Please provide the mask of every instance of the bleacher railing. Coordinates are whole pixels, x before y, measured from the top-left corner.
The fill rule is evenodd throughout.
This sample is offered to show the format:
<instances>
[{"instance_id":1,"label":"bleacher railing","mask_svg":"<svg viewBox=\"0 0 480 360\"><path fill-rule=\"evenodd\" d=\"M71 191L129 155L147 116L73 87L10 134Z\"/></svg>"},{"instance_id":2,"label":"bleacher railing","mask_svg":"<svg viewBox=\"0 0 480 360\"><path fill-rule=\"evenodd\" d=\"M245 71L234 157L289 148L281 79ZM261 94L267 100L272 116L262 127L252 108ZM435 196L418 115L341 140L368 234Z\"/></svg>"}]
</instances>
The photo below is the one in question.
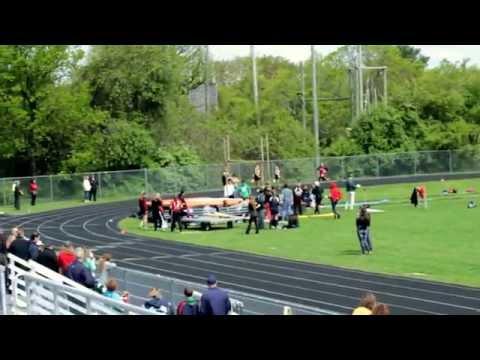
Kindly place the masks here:
<instances>
[{"instance_id":1,"label":"bleacher railing","mask_svg":"<svg viewBox=\"0 0 480 360\"><path fill-rule=\"evenodd\" d=\"M114 277L118 282L121 289L129 292L129 298L132 303L140 306L148 299L145 297L150 288L158 288L164 298L176 304L184 298L183 292L185 288L189 288L195 291L199 300L201 294L207 290L207 286L192 282L186 281L157 274L153 274L135 270L118 267L113 267L108 270L109 276ZM294 315L337 315L340 313L275 299L269 298L246 293L225 288L228 292L232 303L232 309L236 314L245 315L282 315L287 307L291 309Z\"/></svg>"},{"instance_id":2,"label":"bleacher railing","mask_svg":"<svg viewBox=\"0 0 480 360\"><path fill-rule=\"evenodd\" d=\"M224 164L209 164L211 165L176 166L154 169L146 169L39 176L35 177L39 186L37 197L37 203L70 200L81 200L83 196L82 180L85 176L94 174L98 181L97 199L119 200L135 197L143 190L169 194L176 193L183 189L188 192L202 192L222 189L221 176L224 168ZM445 174L480 173L480 152L472 150L448 150L446 151L425 151L337 157L321 157L320 161L325 163L329 168L329 176L333 179L343 179L350 174L357 178L383 178ZM275 165L281 169L281 182L311 182L316 176L316 158L304 158L287 160L273 160L269 162L253 161L230 161L230 172L240 178L251 180L256 165L261 164L264 180L272 181ZM14 180L20 180L22 190L28 196L28 182L32 177L0 178L0 205L13 205L12 185ZM27 196L22 203L27 206Z\"/></svg>"},{"instance_id":3,"label":"bleacher railing","mask_svg":"<svg viewBox=\"0 0 480 360\"><path fill-rule=\"evenodd\" d=\"M5 278L6 268L2 265L0 265L0 315L5 315L8 313L7 310L6 286Z\"/></svg>"},{"instance_id":4,"label":"bleacher railing","mask_svg":"<svg viewBox=\"0 0 480 360\"><path fill-rule=\"evenodd\" d=\"M11 254L8 254L8 277L10 281L9 289L12 294L10 314L19 315L48 314L71 315L89 315L93 314L116 315L155 315L159 314L137 306L113 300L84 287L68 278L49 269L31 260L25 261Z\"/></svg>"}]
</instances>

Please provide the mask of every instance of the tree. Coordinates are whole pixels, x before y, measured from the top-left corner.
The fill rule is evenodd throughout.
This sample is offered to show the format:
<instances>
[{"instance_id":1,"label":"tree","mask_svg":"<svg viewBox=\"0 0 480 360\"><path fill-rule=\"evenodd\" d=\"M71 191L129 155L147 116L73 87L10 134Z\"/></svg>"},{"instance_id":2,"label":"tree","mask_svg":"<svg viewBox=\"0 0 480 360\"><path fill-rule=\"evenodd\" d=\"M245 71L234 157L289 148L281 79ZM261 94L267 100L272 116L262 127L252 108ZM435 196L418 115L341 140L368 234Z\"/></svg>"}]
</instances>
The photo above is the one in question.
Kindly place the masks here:
<instances>
[{"instance_id":1,"label":"tree","mask_svg":"<svg viewBox=\"0 0 480 360\"><path fill-rule=\"evenodd\" d=\"M68 89L69 85L68 80L82 54L81 50L64 46L0 46L0 66L1 70L0 81L0 114L2 120L1 136L2 140L2 157L14 159L20 163L29 162L29 173L35 175L38 171L38 164L41 172L53 169L49 162L56 153L63 151L62 147L68 148L68 137L75 129L84 127L81 119L86 113L77 106L81 101L74 99ZM83 100L81 91L79 95ZM60 139L66 140L56 142Z\"/></svg>"},{"instance_id":2,"label":"tree","mask_svg":"<svg viewBox=\"0 0 480 360\"><path fill-rule=\"evenodd\" d=\"M408 45L399 45L396 47L400 50L400 54L403 58L408 59L414 62L419 62L423 64L425 66L427 66L430 59L430 58L421 54L421 49Z\"/></svg>"}]
</instances>

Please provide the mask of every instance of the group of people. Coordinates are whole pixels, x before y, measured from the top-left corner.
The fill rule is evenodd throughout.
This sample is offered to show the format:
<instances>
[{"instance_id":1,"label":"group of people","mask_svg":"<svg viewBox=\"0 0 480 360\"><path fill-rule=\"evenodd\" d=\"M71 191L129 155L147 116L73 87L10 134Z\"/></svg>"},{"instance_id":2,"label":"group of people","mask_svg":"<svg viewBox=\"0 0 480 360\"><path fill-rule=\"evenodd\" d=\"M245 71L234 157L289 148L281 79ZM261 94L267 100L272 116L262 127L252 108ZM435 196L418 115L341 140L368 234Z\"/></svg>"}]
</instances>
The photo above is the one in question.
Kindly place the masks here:
<instances>
[{"instance_id":1,"label":"group of people","mask_svg":"<svg viewBox=\"0 0 480 360\"><path fill-rule=\"evenodd\" d=\"M360 304L353 311L352 315L390 315L390 310L387 304L377 302L376 296L371 293L366 293L361 299Z\"/></svg>"},{"instance_id":2,"label":"group of people","mask_svg":"<svg viewBox=\"0 0 480 360\"><path fill-rule=\"evenodd\" d=\"M15 180L12 185L12 191L14 199L14 207L17 211L21 209L21 202L20 200L24 193L21 188L21 184L20 180ZM36 204L36 200L39 188L38 184L34 178L29 181L28 193L29 192L31 199L31 206L35 206Z\"/></svg>"},{"instance_id":3,"label":"group of people","mask_svg":"<svg viewBox=\"0 0 480 360\"><path fill-rule=\"evenodd\" d=\"M98 186L98 182L94 174L89 176L84 176L83 183L82 182L84 194L84 202L89 202L93 201L96 202L97 192Z\"/></svg>"},{"instance_id":4,"label":"group of people","mask_svg":"<svg viewBox=\"0 0 480 360\"><path fill-rule=\"evenodd\" d=\"M167 225L165 218L165 212L162 199L158 192L151 201L148 200L145 192L142 192L138 200L138 204L139 210L138 215L141 219L140 224L140 228L146 228L148 225L148 221L149 213L151 213L155 232L159 229L165 229ZM182 218L188 215L189 207L185 199L184 192L182 191L170 202L170 218L171 220L170 229L172 233L177 227L181 233L183 225Z\"/></svg>"}]
</instances>

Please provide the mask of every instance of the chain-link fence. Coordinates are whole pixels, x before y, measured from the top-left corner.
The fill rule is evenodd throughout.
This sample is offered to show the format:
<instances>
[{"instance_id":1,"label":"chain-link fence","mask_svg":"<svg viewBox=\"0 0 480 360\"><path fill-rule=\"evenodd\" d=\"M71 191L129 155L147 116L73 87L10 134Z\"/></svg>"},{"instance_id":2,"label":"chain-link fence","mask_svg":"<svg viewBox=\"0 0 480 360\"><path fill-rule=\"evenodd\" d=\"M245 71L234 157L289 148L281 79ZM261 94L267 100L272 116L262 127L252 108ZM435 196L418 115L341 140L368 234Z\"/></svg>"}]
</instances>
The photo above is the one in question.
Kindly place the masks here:
<instances>
[{"instance_id":1,"label":"chain-link fence","mask_svg":"<svg viewBox=\"0 0 480 360\"><path fill-rule=\"evenodd\" d=\"M221 177L224 167L223 163L214 165L174 166L156 169L144 169L119 171L39 176L35 177L39 186L37 202L80 200L84 197L82 184L84 176L95 175L98 182L97 198L107 200L118 200L136 197L141 191L165 193L177 193L182 189L188 192L198 192L219 190L223 187ZM480 153L471 150L459 150L457 151L430 151L352 156L346 157L323 157L319 159L329 167L329 177L338 180L344 179L350 174L358 179L375 179L442 174L480 173ZM264 180L272 183L275 165L279 167L281 182L312 182L317 176L316 159L311 158L287 160L273 160L269 162L253 161L234 161L229 164L230 173L238 178L248 180L252 179L256 164L261 166ZM12 205L13 201L12 181L19 180L24 194L28 197L28 183L31 178L0 178L0 205Z\"/></svg>"}]
</instances>

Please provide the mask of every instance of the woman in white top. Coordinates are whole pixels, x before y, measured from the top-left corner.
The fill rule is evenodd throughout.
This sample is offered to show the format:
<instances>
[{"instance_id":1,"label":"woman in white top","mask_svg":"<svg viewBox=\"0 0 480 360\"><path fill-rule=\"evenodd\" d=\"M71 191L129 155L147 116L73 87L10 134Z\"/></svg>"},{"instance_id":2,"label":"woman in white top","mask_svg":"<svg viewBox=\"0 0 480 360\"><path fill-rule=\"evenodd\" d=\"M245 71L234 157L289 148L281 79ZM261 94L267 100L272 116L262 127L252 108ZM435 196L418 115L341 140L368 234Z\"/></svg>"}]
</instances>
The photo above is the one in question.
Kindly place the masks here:
<instances>
[{"instance_id":1,"label":"woman in white top","mask_svg":"<svg viewBox=\"0 0 480 360\"><path fill-rule=\"evenodd\" d=\"M90 193L91 189L91 184L89 180L88 176L85 176L83 182L84 198L84 202L88 202L89 200Z\"/></svg>"},{"instance_id":2,"label":"woman in white top","mask_svg":"<svg viewBox=\"0 0 480 360\"><path fill-rule=\"evenodd\" d=\"M224 187L224 197L229 198L234 198L235 188L231 178L228 178L227 183Z\"/></svg>"}]
</instances>

